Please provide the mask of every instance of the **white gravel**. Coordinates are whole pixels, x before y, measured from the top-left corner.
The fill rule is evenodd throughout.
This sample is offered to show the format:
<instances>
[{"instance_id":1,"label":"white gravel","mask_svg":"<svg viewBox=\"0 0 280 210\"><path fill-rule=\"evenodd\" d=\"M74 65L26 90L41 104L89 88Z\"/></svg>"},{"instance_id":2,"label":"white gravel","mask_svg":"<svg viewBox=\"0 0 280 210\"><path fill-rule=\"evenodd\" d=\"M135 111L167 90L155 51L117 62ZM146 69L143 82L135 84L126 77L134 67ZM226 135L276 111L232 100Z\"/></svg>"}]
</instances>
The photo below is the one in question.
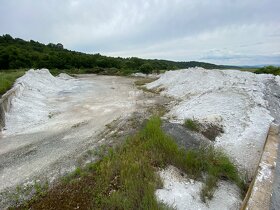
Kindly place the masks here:
<instances>
[{"instance_id":1,"label":"white gravel","mask_svg":"<svg viewBox=\"0 0 280 210\"><path fill-rule=\"evenodd\" d=\"M201 121L216 121L216 123L222 124L225 132L221 136L216 138L215 145L218 147L222 147L235 162L241 170L245 170L251 175L254 173L260 157L262 149L270 124L274 120L267 108L267 103L264 98L265 84L266 81L275 77L271 75L258 75L248 72L243 72L235 70L206 70L202 68L192 68L188 69L175 71L169 71L165 73L157 80L147 85L149 89L163 87L164 91L161 93L173 97L179 101L171 110L167 115L173 121L182 122L187 118L195 118Z\"/></svg>"},{"instance_id":2,"label":"white gravel","mask_svg":"<svg viewBox=\"0 0 280 210\"><path fill-rule=\"evenodd\" d=\"M234 185L230 183L221 180L218 184L218 189L215 191L213 199L203 203L200 198L200 193L203 183L201 182L186 178L185 176L183 177L178 169L172 166L168 166L165 170L161 170L159 173L164 185L163 189L158 189L156 192L157 199L171 207L175 208L179 210L199 210L214 209L212 210L238 209L242 201L241 200L239 194L239 189Z\"/></svg>"},{"instance_id":3,"label":"white gravel","mask_svg":"<svg viewBox=\"0 0 280 210\"><path fill-rule=\"evenodd\" d=\"M280 85L280 78L272 75L258 75L248 72L243 72L236 70L206 70L202 68L192 68L188 69L175 71L169 71L161 75L159 79L146 85L148 89L163 89L162 94L172 97L177 101L170 111L165 117L171 121L182 123L187 118L194 118L202 122L206 121L219 124L223 126L225 132L217 138L214 143L216 147L222 148L232 159L242 172L247 172L249 178L252 177L258 165L270 124L274 119L269 110L279 110L274 107L269 107L267 99L267 89L266 85L273 81L276 85ZM157 191L156 195L158 199L167 204L174 206L178 209L239 209L240 205L240 198L239 193L235 186L227 182L220 182L212 200L206 204L201 202L199 195L202 183L184 180L177 177L179 176L175 169L167 168L159 173L164 183L164 188Z\"/></svg>"},{"instance_id":4,"label":"white gravel","mask_svg":"<svg viewBox=\"0 0 280 210\"><path fill-rule=\"evenodd\" d=\"M14 85L14 89L16 89L16 96L12 98L10 111L6 115L6 125L4 134L7 135L8 134L21 133L28 130L36 125L41 124L47 121L51 117L50 115L57 107L51 105L48 99L57 95L64 90L70 91L76 88L79 84L79 82L68 76L68 77L63 74L58 77L53 77L47 69L35 70L31 69L23 76L17 79Z\"/></svg>"}]
</instances>

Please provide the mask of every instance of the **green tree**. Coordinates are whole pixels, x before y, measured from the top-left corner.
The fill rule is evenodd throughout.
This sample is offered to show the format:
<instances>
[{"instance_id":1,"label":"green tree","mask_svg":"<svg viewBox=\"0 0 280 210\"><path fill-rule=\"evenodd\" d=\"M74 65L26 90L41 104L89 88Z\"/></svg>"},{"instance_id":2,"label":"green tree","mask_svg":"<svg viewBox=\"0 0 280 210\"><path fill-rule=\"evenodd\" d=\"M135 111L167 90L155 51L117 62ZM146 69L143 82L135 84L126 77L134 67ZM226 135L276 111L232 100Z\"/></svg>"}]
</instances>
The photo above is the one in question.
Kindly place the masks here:
<instances>
[{"instance_id":1,"label":"green tree","mask_svg":"<svg viewBox=\"0 0 280 210\"><path fill-rule=\"evenodd\" d=\"M140 66L139 71L140 69L140 72L147 74L152 73L153 69L153 66L152 65L148 63L144 63L144 64Z\"/></svg>"}]
</instances>

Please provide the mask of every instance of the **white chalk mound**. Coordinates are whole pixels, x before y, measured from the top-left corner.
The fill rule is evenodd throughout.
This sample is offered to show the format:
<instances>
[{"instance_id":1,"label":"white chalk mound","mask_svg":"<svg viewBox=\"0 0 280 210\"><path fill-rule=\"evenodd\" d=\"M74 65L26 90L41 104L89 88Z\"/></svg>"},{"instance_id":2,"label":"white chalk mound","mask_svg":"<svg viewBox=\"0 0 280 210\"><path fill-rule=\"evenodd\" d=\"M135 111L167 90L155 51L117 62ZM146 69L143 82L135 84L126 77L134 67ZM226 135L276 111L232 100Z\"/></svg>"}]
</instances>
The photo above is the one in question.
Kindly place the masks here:
<instances>
[{"instance_id":1,"label":"white chalk mound","mask_svg":"<svg viewBox=\"0 0 280 210\"><path fill-rule=\"evenodd\" d=\"M48 97L58 94L61 90L70 89L72 88L72 82L70 77L65 75L58 77L54 77L47 69L35 70L31 69L25 73L25 75L17 79L13 87L15 94L11 100L10 108L9 112L5 114L6 116L6 133L13 133L17 132L22 131L35 125L41 123L45 121L49 118L49 114L55 107L51 106L48 101Z\"/></svg>"},{"instance_id":2,"label":"white chalk mound","mask_svg":"<svg viewBox=\"0 0 280 210\"><path fill-rule=\"evenodd\" d=\"M206 70L202 68L192 68L188 69L175 71L169 71L165 73L157 80L147 85L149 89L163 87L163 94L174 97L181 102L170 110L169 117L175 121L182 122L187 118L195 118L201 121L212 121L217 119L217 123L222 124L224 128L225 133L216 139L215 145L222 147L239 166L241 170L244 169L252 175L257 165L267 133L269 126L273 119L270 114L267 108L267 103L264 99L265 89L265 82L275 77L271 75L259 75L248 72L243 72L235 70Z\"/></svg>"},{"instance_id":3,"label":"white chalk mound","mask_svg":"<svg viewBox=\"0 0 280 210\"><path fill-rule=\"evenodd\" d=\"M280 78L272 75L257 75L252 73L233 70L206 70L202 68L192 68L178 71L169 71L161 75L159 79L151 83L146 85L148 89L159 88L165 90L160 93L173 97L178 100L178 104L173 106L167 116L170 120L181 123L187 118L195 118L201 122L207 122L216 123L222 125L224 129L224 133L216 139L214 143L216 147L221 147L242 170L247 172L249 177L252 177L257 167L258 163L270 124L273 120L268 108L268 103L265 99L266 90L266 83L272 81L279 85ZM241 202L238 188L231 183L223 181L219 183L215 192L213 199L206 204L201 202L199 195L202 183L198 181L196 182L191 182L187 179L180 178L180 174L170 167L161 171L160 175L164 183L164 188L156 191L157 199L165 203L178 209L239 209Z\"/></svg>"},{"instance_id":4,"label":"white chalk mound","mask_svg":"<svg viewBox=\"0 0 280 210\"><path fill-rule=\"evenodd\" d=\"M239 209L241 204L240 193L238 187L231 183L224 181L220 181L214 194L212 200L207 200L207 203L202 202L200 195L203 184L202 182L193 180L182 176L180 171L176 168L172 166L169 166L165 169L158 172L160 176L163 181L163 189L156 190L156 196L159 201L164 203L178 210L191 210L195 209L204 210L210 209L214 210L225 209Z\"/></svg>"}]
</instances>

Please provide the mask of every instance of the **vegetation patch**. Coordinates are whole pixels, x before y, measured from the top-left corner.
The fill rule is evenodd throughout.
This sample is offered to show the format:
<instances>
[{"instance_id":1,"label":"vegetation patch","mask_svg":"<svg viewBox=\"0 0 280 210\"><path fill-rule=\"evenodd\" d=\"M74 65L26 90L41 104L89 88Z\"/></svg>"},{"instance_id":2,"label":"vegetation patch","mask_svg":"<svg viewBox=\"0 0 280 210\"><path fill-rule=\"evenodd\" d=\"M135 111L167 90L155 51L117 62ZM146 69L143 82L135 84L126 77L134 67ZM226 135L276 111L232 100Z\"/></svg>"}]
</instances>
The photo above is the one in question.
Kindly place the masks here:
<instances>
[{"instance_id":1,"label":"vegetation patch","mask_svg":"<svg viewBox=\"0 0 280 210\"><path fill-rule=\"evenodd\" d=\"M89 164L84 168L78 168L71 174L66 177L66 182L62 182L40 198L16 209L28 208L29 209L105 209L166 209L169 208L157 202L155 195L155 190L162 187L162 183L157 173L158 170L169 165L173 165L187 174L193 179L203 181L205 184L201 192L201 196L202 200L211 199L217 183L218 179L228 180L236 184L243 190L245 185L243 180L240 177L236 168L222 151L218 151L211 147L203 148L196 150L186 150L177 146L171 137L167 136L161 129L161 121L159 117L152 117L146 124L142 130L127 139L125 143L113 149L108 149L98 162Z\"/></svg>"},{"instance_id":2,"label":"vegetation patch","mask_svg":"<svg viewBox=\"0 0 280 210\"><path fill-rule=\"evenodd\" d=\"M16 79L24 75L25 71L26 70L11 70L7 71L1 71L0 74L0 96L2 95L12 87Z\"/></svg>"},{"instance_id":3,"label":"vegetation patch","mask_svg":"<svg viewBox=\"0 0 280 210\"><path fill-rule=\"evenodd\" d=\"M138 86L142 86L148 83L150 83L158 79L156 78L142 78L140 79L135 81L135 85Z\"/></svg>"},{"instance_id":4,"label":"vegetation patch","mask_svg":"<svg viewBox=\"0 0 280 210\"><path fill-rule=\"evenodd\" d=\"M99 53L95 54L88 54L64 49L63 44L59 43L56 44L50 43L46 45L33 40L27 41L18 38L14 38L7 34L0 37L0 69L34 68L63 69L81 69L87 73L119 74L126 75L138 72L148 73L157 72L163 70L182 69L196 66L205 68L214 69L237 68L230 66L224 66L201 62L192 61L186 62L178 62L165 60L151 59L143 59L135 57L123 58L117 57L117 58L99 55Z\"/></svg>"},{"instance_id":5,"label":"vegetation patch","mask_svg":"<svg viewBox=\"0 0 280 210\"><path fill-rule=\"evenodd\" d=\"M201 133L203 135L207 138L212 141L215 141L216 137L223 133L224 133L223 127L220 125L212 123L200 123L198 120L194 119L186 119L184 122L184 126L190 130Z\"/></svg>"},{"instance_id":6,"label":"vegetation patch","mask_svg":"<svg viewBox=\"0 0 280 210\"><path fill-rule=\"evenodd\" d=\"M184 123L184 126L193 131L197 131L198 133L199 129L199 122L197 120L193 119L186 119Z\"/></svg>"},{"instance_id":7,"label":"vegetation patch","mask_svg":"<svg viewBox=\"0 0 280 210\"><path fill-rule=\"evenodd\" d=\"M272 66L267 66L262 68L261 68L255 71L255 73L260 74L267 74L280 75L280 67Z\"/></svg>"}]
</instances>

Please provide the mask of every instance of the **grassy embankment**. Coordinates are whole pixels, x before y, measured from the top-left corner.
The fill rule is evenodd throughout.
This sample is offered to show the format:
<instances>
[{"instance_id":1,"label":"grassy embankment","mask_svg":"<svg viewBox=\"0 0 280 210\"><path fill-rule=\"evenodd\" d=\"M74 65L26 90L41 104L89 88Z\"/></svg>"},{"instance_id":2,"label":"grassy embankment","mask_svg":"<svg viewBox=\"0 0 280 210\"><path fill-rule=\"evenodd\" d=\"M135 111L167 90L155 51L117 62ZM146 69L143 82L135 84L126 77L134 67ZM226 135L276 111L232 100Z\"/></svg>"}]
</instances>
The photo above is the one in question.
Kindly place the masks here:
<instances>
[{"instance_id":1,"label":"grassy embankment","mask_svg":"<svg viewBox=\"0 0 280 210\"><path fill-rule=\"evenodd\" d=\"M4 71L0 71L0 96L2 95L12 87L16 79L22 76L25 72L25 70L21 69L19 70L14 70Z\"/></svg>"},{"instance_id":2,"label":"grassy embankment","mask_svg":"<svg viewBox=\"0 0 280 210\"><path fill-rule=\"evenodd\" d=\"M52 209L56 208L60 209L75 208L78 206L82 209L168 209L165 205L158 203L155 196L155 190L161 187L162 183L157 173L159 169L164 168L168 165L172 165L187 173L189 177L198 180L203 181L204 185L201 192L201 200L211 199L215 190L218 179L228 180L236 184L243 191L245 187L244 181L240 177L236 168L224 153L216 150L212 147L195 150L186 150L181 148L168 136L160 129L161 121L159 117L152 117L141 131L131 137L122 145L103 154L99 162L90 164L84 168L77 168L75 172L63 179L64 181L49 191L42 197L25 205L24 208L43 209Z\"/></svg>"}]
</instances>

